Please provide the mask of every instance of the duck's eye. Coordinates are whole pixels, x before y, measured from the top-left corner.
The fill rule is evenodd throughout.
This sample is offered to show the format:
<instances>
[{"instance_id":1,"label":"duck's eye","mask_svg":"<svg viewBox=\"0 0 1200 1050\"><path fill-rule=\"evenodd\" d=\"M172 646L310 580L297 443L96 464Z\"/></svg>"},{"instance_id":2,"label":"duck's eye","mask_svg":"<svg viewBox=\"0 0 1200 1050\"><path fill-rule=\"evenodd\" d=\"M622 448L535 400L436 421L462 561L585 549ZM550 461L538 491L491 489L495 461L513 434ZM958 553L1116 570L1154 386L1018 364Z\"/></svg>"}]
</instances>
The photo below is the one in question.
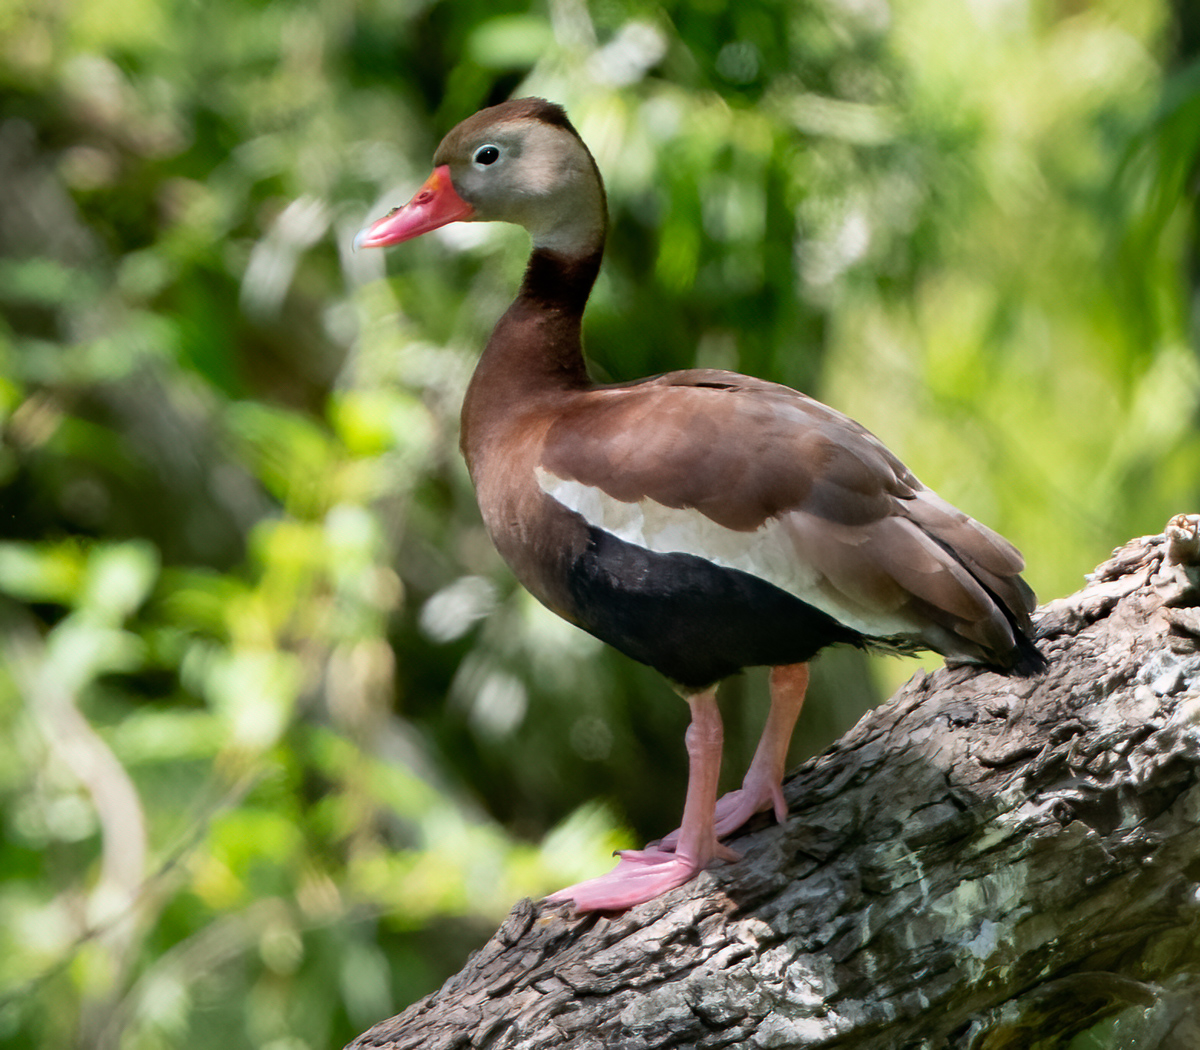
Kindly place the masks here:
<instances>
[{"instance_id":1,"label":"duck's eye","mask_svg":"<svg viewBox=\"0 0 1200 1050\"><path fill-rule=\"evenodd\" d=\"M474 155L474 162L484 166L493 164L500 156L500 152L497 146L491 145L486 145L479 148Z\"/></svg>"}]
</instances>

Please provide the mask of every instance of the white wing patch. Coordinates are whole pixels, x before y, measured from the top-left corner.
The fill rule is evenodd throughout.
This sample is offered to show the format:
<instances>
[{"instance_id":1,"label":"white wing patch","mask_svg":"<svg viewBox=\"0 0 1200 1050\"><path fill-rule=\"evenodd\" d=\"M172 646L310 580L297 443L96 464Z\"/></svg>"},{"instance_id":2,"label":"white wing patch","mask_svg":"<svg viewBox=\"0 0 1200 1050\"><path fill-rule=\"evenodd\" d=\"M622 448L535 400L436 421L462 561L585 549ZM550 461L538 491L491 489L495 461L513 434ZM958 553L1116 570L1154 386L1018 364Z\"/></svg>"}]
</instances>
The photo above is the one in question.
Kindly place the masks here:
<instances>
[{"instance_id":1,"label":"white wing patch","mask_svg":"<svg viewBox=\"0 0 1200 1050\"><path fill-rule=\"evenodd\" d=\"M598 488L561 478L539 466L535 474L542 490L561 505L583 517L589 524L631 544L656 553L683 553L697 556L720 567L739 570L772 584L865 635L880 637L913 633L915 624L901 615L854 609L854 603L838 593L819 571L802 556L794 533L782 519L770 519L752 533L727 529L694 509L669 507L647 498L634 503L618 501Z\"/></svg>"}]
</instances>

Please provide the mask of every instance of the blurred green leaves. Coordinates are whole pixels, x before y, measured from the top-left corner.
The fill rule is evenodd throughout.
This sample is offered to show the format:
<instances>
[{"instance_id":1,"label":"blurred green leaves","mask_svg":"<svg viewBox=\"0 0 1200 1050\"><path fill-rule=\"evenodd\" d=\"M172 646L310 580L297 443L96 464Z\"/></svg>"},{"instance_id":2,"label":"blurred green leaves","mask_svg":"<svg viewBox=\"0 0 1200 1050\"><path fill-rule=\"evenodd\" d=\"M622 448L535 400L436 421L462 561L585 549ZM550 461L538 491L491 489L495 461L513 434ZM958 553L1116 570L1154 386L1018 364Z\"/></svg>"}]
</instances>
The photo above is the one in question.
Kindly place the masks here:
<instances>
[{"instance_id":1,"label":"blurred green leaves","mask_svg":"<svg viewBox=\"0 0 1200 1050\"><path fill-rule=\"evenodd\" d=\"M946 496L1017 541L1044 599L1066 592L1114 545L1196 508L1196 176L1200 76L1177 10L1167 3L778 2L400 3L258 5L91 1L53 7L16 3L0 14L0 610L0 1039L7 1047L334 1046L438 984L521 894L540 894L603 868L613 847L668 830L682 798L684 710L658 680L552 616L515 587L484 536L457 449L457 408L476 354L519 279L526 245L519 232L463 225L384 255L349 252L355 229L418 187L440 135L473 110L519 91L563 101L606 172L612 221L608 258L587 319L587 345L598 376L624 379L691 364L731 367L803 387L862 420ZM818 662L800 747L816 748L879 696L857 659L835 655ZM727 684L729 781L739 778L761 724L761 676ZM888 681L909 673L899 661L875 672Z\"/></svg>"}]
</instances>

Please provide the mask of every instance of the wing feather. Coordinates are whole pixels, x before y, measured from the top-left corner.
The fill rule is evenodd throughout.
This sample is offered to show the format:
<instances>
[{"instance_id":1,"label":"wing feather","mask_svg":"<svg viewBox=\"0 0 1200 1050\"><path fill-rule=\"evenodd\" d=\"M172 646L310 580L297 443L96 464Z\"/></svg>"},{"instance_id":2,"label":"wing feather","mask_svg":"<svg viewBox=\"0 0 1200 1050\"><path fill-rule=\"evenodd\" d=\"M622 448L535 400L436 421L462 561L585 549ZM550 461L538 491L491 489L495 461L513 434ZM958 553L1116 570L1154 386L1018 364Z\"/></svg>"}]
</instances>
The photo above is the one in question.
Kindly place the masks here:
<instances>
[{"instance_id":1,"label":"wing feather","mask_svg":"<svg viewBox=\"0 0 1200 1050\"><path fill-rule=\"evenodd\" d=\"M781 586L865 634L881 638L905 636L959 658L1002 661L1017 645L1012 624L1027 625L1033 594L1019 577L1024 561L1013 546L930 491L872 434L849 418L789 388L724 372L708 370L666 374L637 384L601 388L579 400L548 430L538 476L543 490L598 525L654 551L682 550L751 572Z\"/></svg>"}]
</instances>

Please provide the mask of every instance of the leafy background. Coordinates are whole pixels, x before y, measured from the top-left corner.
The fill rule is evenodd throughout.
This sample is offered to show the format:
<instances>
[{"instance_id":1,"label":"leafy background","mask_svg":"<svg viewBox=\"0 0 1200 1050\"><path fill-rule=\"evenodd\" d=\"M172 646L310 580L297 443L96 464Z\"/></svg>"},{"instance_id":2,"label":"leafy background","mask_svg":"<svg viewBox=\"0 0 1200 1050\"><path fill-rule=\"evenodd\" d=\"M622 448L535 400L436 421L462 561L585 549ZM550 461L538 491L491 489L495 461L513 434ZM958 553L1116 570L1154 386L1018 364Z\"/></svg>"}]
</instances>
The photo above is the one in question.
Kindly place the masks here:
<instances>
[{"instance_id":1,"label":"leafy background","mask_svg":"<svg viewBox=\"0 0 1200 1050\"><path fill-rule=\"evenodd\" d=\"M1196 175L1200 132L1200 20L1188 0L593 0L350 0L268 4L226 0L6 0L0 25L0 1044L15 1048L333 1048L439 985L516 901L606 867L609 850L672 827L682 798L684 709L652 675L554 619L515 586L483 535L456 445L458 404L476 352L518 281L526 248L520 231L462 225L386 253L350 254L354 230L417 187L440 135L473 110L520 92L565 102L608 177L613 231L586 329L596 375L621 379L694 364L734 367L805 388L865 422L943 494L1019 542L1043 598L1070 592L1111 547L1197 505ZM823 655L796 755L819 748L911 672L912 664ZM752 672L727 686L729 778L740 777L763 715L763 677ZM1112 1023L1079 1038L1078 1047L1110 1046Z\"/></svg>"}]
</instances>

